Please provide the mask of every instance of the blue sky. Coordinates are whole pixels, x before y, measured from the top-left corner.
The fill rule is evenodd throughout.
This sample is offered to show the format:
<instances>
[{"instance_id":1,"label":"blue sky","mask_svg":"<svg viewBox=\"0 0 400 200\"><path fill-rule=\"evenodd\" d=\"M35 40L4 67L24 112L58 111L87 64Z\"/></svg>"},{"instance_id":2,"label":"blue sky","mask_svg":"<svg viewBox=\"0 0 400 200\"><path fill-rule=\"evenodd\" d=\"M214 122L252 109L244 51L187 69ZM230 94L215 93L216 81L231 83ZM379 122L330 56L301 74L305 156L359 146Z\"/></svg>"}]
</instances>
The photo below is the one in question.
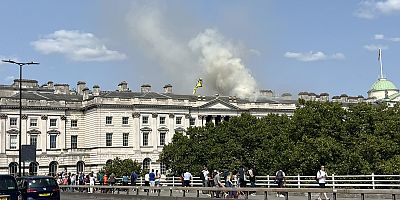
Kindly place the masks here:
<instances>
[{"instance_id":1,"label":"blue sky","mask_svg":"<svg viewBox=\"0 0 400 200\"><path fill-rule=\"evenodd\" d=\"M367 96L367 91L379 75L377 48L382 48L384 75L396 84L400 86L398 54L400 47L400 0L340 0L334 1L314 0L300 1L280 0L238 1L234 0L206 1L189 1L179 0L157 1L60 1L41 0L37 1L3 1L1 5L0 20L1 27L0 59L15 59L21 61L38 61L41 65L24 68L24 78L38 80L41 85L50 80L56 83L68 83L74 89L78 80L86 81L88 88L98 83L102 90L115 90L121 81L127 81L131 90L138 91L142 84L152 84L152 90L160 92L165 84L172 84L176 93L190 94L198 78L204 78L204 87L198 90L199 94L215 94L246 96L253 91L261 89L270 89L279 94L286 92L296 94L302 91L318 93L327 92L332 96L345 93L352 96L360 95ZM11 84L13 79L18 78L18 67L2 63L0 67L0 84Z\"/></svg>"}]
</instances>

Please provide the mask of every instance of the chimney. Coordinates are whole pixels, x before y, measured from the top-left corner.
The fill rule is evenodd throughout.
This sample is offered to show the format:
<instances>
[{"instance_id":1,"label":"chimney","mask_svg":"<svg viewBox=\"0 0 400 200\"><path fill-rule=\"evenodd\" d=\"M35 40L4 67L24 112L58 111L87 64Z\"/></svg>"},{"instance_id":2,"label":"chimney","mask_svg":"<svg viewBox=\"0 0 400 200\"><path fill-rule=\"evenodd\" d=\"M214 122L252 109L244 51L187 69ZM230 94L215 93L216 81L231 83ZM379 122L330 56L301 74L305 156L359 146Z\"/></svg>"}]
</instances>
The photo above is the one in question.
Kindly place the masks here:
<instances>
[{"instance_id":1,"label":"chimney","mask_svg":"<svg viewBox=\"0 0 400 200\"><path fill-rule=\"evenodd\" d=\"M273 97L273 93L272 90L260 90L260 95L266 97Z\"/></svg>"},{"instance_id":2,"label":"chimney","mask_svg":"<svg viewBox=\"0 0 400 200\"><path fill-rule=\"evenodd\" d=\"M292 100L292 95L289 93L283 93L281 96L283 100Z\"/></svg>"},{"instance_id":3,"label":"chimney","mask_svg":"<svg viewBox=\"0 0 400 200\"><path fill-rule=\"evenodd\" d=\"M69 85L67 84L54 84L55 89L54 94L69 94Z\"/></svg>"},{"instance_id":4,"label":"chimney","mask_svg":"<svg viewBox=\"0 0 400 200\"><path fill-rule=\"evenodd\" d=\"M89 90L86 86L84 89L82 89L83 100L87 100L89 97Z\"/></svg>"},{"instance_id":5,"label":"chimney","mask_svg":"<svg viewBox=\"0 0 400 200\"><path fill-rule=\"evenodd\" d=\"M151 85L147 84L145 84L141 86L141 93L147 93L151 91Z\"/></svg>"},{"instance_id":6,"label":"chimney","mask_svg":"<svg viewBox=\"0 0 400 200\"><path fill-rule=\"evenodd\" d=\"M54 89L54 85L52 81L48 81L47 86L48 89Z\"/></svg>"},{"instance_id":7,"label":"chimney","mask_svg":"<svg viewBox=\"0 0 400 200\"><path fill-rule=\"evenodd\" d=\"M170 84L168 84L163 87L164 89L164 93L170 93L168 94L172 93L172 85Z\"/></svg>"},{"instance_id":8,"label":"chimney","mask_svg":"<svg viewBox=\"0 0 400 200\"><path fill-rule=\"evenodd\" d=\"M100 86L96 85L94 85L93 88L93 95L95 96L99 96L100 92Z\"/></svg>"},{"instance_id":9,"label":"chimney","mask_svg":"<svg viewBox=\"0 0 400 200\"><path fill-rule=\"evenodd\" d=\"M126 81L122 81L118 86L118 91L122 92L127 91L129 90L128 85L128 83Z\"/></svg>"},{"instance_id":10,"label":"chimney","mask_svg":"<svg viewBox=\"0 0 400 200\"><path fill-rule=\"evenodd\" d=\"M82 90L86 88L86 83L83 81L78 81L77 84L77 94L79 95L83 95L83 91Z\"/></svg>"}]
</instances>

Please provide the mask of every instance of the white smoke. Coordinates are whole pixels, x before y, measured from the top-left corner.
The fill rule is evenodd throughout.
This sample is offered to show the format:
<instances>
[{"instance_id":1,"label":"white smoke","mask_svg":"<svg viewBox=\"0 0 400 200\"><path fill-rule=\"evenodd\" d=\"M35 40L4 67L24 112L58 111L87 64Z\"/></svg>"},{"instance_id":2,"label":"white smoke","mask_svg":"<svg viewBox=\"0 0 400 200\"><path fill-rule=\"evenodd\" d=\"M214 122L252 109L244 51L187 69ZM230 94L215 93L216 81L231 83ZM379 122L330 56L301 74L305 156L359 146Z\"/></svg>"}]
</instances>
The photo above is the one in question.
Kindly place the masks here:
<instances>
[{"instance_id":1,"label":"white smoke","mask_svg":"<svg viewBox=\"0 0 400 200\"><path fill-rule=\"evenodd\" d=\"M240 58L234 57L232 44L224 40L224 37L216 31L212 29L206 29L206 30L190 41L189 45L193 51L200 51L200 60L201 66L205 68L206 75L205 82L208 86L224 95L235 95L242 98L254 96L257 89L257 85L255 80L249 72L249 70L245 67Z\"/></svg>"},{"instance_id":2,"label":"white smoke","mask_svg":"<svg viewBox=\"0 0 400 200\"><path fill-rule=\"evenodd\" d=\"M143 48L152 58L156 59L167 74L168 78L172 79L182 87L186 92L191 91L196 83L197 78L203 78L203 85L205 86L197 91L201 94L209 94L218 93L222 95L234 95L242 98L254 96L257 90L257 86L256 82L242 62L240 58L234 56L234 52L235 46L225 40L223 36L215 30L211 29L207 29L193 38L189 35L186 40L181 34L181 29L170 21L169 16L164 14L157 4L134 5L127 16L127 20L131 34L135 40L142 44Z\"/></svg>"}]
</instances>

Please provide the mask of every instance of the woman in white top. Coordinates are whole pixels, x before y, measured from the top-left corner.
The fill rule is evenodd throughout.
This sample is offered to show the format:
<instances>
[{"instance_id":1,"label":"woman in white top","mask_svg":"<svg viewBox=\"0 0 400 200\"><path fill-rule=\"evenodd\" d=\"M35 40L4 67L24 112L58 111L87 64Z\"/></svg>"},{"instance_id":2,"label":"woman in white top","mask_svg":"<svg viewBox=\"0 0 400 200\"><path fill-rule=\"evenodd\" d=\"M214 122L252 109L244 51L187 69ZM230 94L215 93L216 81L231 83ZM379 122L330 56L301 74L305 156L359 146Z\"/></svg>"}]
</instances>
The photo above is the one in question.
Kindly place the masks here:
<instances>
[{"instance_id":1,"label":"woman in white top","mask_svg":"<svg viewBox=\"0 0 400 200\"><path fill-rule=\"evenodd\" d=\"M317 177L320 188L325 188L327 173L326 174L324 166L321 166L321 168L317 173ZM328 198L326 193L320 193L318 197L318 200L321 200L321 196L324 195L325 199L328 200L330 199Z\"/></svg>"}]
</instances>

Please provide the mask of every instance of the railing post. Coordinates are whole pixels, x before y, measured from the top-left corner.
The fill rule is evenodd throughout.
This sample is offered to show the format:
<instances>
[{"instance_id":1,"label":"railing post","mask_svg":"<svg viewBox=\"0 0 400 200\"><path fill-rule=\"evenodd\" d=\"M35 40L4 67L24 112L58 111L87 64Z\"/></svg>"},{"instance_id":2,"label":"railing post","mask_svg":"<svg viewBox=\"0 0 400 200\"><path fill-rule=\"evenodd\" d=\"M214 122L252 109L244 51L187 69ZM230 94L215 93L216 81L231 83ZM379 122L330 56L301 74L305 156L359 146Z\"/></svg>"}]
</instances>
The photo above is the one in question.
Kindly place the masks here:
<instances>
[{"instance_id":1,"label":"railing post","mask_svg":"<svg viewBox=\"0 0 400 200\"><path fill-rule=\"evenodd\" d=\"M172 180L172 186L175 187L175 177L173 175Z\"/></svg>"},{"instance_id":2,"label":"railing post","mask_svg":"<svg viewBox=\"0 0 400 200\"><path fill-rule=\"evenodd\" d=\"M270 188L270 177L271 176L267 175L267 187Z\"/></svg>"},{"instance_id":3,"label":"railing post","mask_svg":"<svg viewBox=\"0 0 400 200\"><path fill-rule=\"evenodd\" d=\"M141 176L140 181L140 186L143 186L143 178Z\"/></svg>"},{"instance_id":4,"label":"railing post","mask_svg":"<svg viewBox=\"0 0 400 200\"><path fill-rule=\"evenodd\" d=\"M197 199L200 195L200 191L198 190L196 190L197 194Z\"/></svg>"},{"instance_id":5,"label":"railing post","mask_svg":"<svg viewBox=\"0 0 400 200\"><path fill-rule=\"evenodd\" d=\"M186 190L183 190L183 197L186 197Z\"/></svg>"},{"instance_id":6,"label":"railing post","mask_svg":"<svg viewBox=\"0 0 400 200\"><path fill-rule=\"evenodd\" d=\"M361 200L365 200L365 198L364 193L361 193Z\"/></svg>"},{"instance_id":7,"label":"railing post","mask_svg":"<svg viewBox=\"0 0 400 200\"><path fill-rule=\"evenodd\" d=\"M170 197L174 196L172 195L173 191L171 187L170 190Z\"/></svg>"},{"instance_id":8,"label":"railing post","mask_svg":"<svg viewBox=\"0 0 400 200\"><path fill-rule=\"evenodd\" d=\"M268 200L268 192L266 190L264 193L264 200Z\"/></svg>"},{"instance_id":9,"label":"railing post","mask_svg":"<svg viewBox=\"0 0 400 200\"><path fill-rule=\"evenodd\" d=\"M301 186L300 174L298 174L298 188L302 187Z\"/></svg>"},{"instance_id":10,"label":"railing post","mask_svg":"<svg viewBox=\"0 0 400 200\"><path fill-rule=\"evenodd\" d=\"M312 193L310 192L308 192L308 200L311 200L312 198Z\"/></svg>"},{"instance_id":11,"label":"railing post","mask_svg":"<svg viewBox=\"0 0 400 200\"><path fill-rule=\"evenodd\" d=\"M332 188L335 189L335 181L334 174L332 174Z\"/></svg>"},{"instance_id":12,"label":"railing post","mask_svg":"<svg viewBox=\"0 0 400 200\"><path fill-rule=\"evenodd\" d=\"M337 198L337 193L335 191L333 194L333 200L336 200Z\"/></svg>"},{"instance_id":13,"label":"railing post","mask_svg":"<svg viewBox=\"0 0 400 200\"><path fill-rule=\"evenodd\" d=\"M375 180L374 173L370 174L372 175L372 186L374 190L375 188Z\"/></svg>"}]
</instances>

